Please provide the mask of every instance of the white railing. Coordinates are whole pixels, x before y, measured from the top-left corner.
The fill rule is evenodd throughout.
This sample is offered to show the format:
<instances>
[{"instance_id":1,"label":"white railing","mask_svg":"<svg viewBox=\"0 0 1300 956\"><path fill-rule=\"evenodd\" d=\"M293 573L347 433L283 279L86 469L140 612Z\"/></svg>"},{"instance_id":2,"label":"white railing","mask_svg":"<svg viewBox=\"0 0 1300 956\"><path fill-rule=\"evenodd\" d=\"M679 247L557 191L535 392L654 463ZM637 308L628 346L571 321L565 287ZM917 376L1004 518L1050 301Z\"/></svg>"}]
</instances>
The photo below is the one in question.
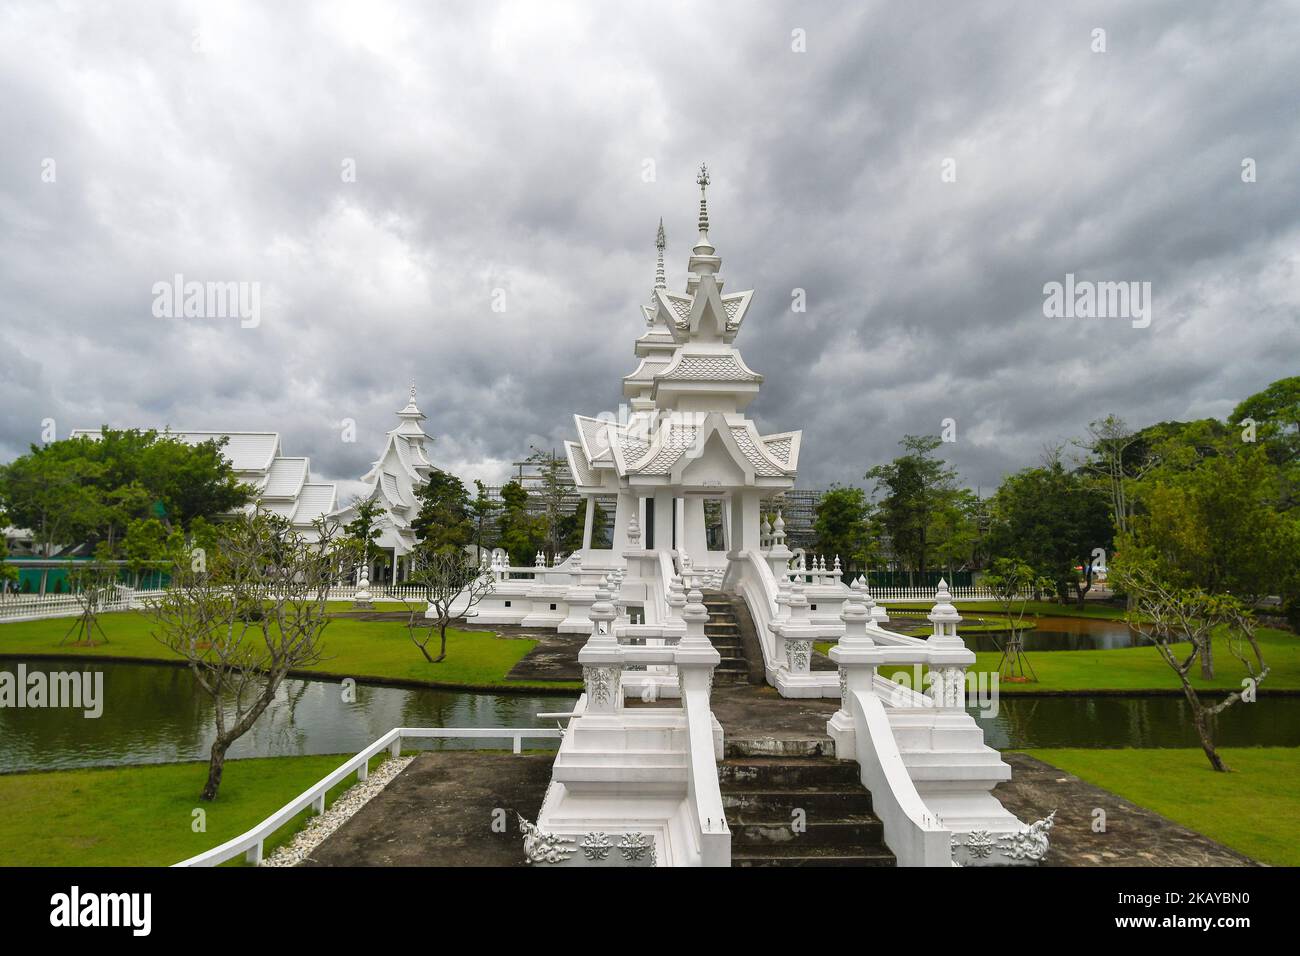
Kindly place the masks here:
<instances>
[{"instance_id":1,"label":"white railing","mask_svg":"<svg viewBox=\"0 0 1300 956\"><path fill-rule=\"evenodd\" d=\"M873 811L882 821L886 843L901 866L951 866L951 834L929 810L918 793L905 765L883 704L874 693L850 692L850 700L842 702L842 707L853 717L857 755L862 783L871 794Z\"/></svg>"},{"instance_id":2,"label":"white railing","mask_svg":"<svg viewBox=\"0 0 1300 956\"><path fill-rule=\"evenodd\" d=\"M775 640L770 625L777 615L777 606L775 600L777 593L777 583L770 566L759 551L742 552L736 568L736 586L751 615L764 657L765 669L773 668L777 659Z\"/></svg>"},{"instance_id":3,"label":"white railing","mask_svg":"<svg viewBox=\"0 0 1300 956\"><path fill-rule=\"evenodd\" d=\"M83 606L78 597L71 594L28 595L19 593L0 597L0 622L15 622L64 617L74 617L82 614ZM140 607L144 600L164 593L156 590L138 591L123 586L115 589L113 593L100 601L97 610L102 613L127 610Z\"/></svg>"},{"instance_id":4,"label":"white railing","mask_svg":"<svg viewBox=\"0 0 1300 956\"><path fill-rule=\"evenodd\" d=\"M367 779L369 760L387 748L394 757L400 755L402 741L407 738L461 739L512 739L514 753L521 753L523 739L562 738L562 731L558 728L415 728L397 727L385 734L254 827L211 850L205 852L173 865L177 867L205 867L216 866L243 853L247 862L257 864L262 858L266 839L309 807L320 813L324 812L327 792L354 773L361 782Z\"/></svg>"},{"instance_id":5,"label":"white railing","mask_svg":"<svg viewBox=\"0 0 1300 956\"><path fill-rule=\"evenodd\" d=\"M879 603L895 601L909 601L933 603L935 599L935 591L934 587L924 588L880 587L870 586L870 595ZM998 601L998 595L989 588L969 586L967 587L950 587L949 591L954 601Z\"/></svg>"},{"instance_id":6,"label":"white railing","mask_svg":"<svg viewBox=\"0 0 1300 956\"><path fill-rule=\"evenodd\" d=\"M686 722L687 738L687 775L688 797L694 810L694 834L698 842L701 866L727 867L731 866L731 836L722 802L715 752L709 696L706 691L696 689L684 692L682 704Z\"/></svg>"}]
</instances>

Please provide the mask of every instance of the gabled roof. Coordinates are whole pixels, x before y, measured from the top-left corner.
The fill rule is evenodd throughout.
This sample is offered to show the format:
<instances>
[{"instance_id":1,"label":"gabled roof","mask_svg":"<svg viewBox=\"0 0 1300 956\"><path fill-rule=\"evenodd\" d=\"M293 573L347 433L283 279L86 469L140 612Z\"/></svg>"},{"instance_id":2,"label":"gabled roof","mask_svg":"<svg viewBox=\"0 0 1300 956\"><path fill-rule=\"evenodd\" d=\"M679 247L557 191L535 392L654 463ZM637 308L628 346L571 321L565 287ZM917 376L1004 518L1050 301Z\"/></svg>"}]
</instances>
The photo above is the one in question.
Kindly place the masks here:
<instances>
[{"instance_id":1,"label":"gabled roof","mask_svg":"<svg viewBox=\"0 0 1300 956\"><path fill-rule=\"evenodd\" d=\"M576 486L584 488L599 487L602 483L599 477L591 466L590 462L580 443L572 441L565 441L564 443L568 465Z\"/></svg>"},{"instance_id":2,"label":"gabled roof","mask_svg":"<svg viewBox=\"0 0 1300 956\"><path fill-rule=\"evenodd\" d=\"M298 495L309 474L309 459L305 457L277 457L272 463L262 488L262 497L273 498L293 498Z\"/></svg>"},{"instance_id":3,"label":"gabled roof","mask_svg":"<svg viewBox=\"0 0 1300 956\"><path fill-rule=\"evenodd\" d=\"M334 511L336 507L337 493L336 486L331 483L305 483L302 488L297 501L297 508L293 516L293 524L302 525L309 524L319 518Z\"/></svg>"}]
</instances>

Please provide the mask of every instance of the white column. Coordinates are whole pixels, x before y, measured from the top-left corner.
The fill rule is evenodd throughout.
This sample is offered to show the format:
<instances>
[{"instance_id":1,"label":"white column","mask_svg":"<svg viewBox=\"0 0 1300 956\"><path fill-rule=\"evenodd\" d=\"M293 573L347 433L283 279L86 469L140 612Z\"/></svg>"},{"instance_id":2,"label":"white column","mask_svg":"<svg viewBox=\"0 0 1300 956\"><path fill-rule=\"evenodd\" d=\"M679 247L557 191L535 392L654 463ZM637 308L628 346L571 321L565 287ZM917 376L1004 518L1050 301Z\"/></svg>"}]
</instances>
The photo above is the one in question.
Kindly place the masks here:
<instances>
[{"instance_id":1,"label":"white column","mask_svg":"<svg viewBox=\"0 0 1300 956\"><path fill-rule=\"evenodd\" d=\"M594 522L594 513L596 509L594 496L588 495L585 499L585 514L582 546L583 552L591 550Z\"/></svg>"},{"instance_id":2,"label":"white column","mask_svg":"<svg viewBox=\"0 0 1300 956\"><path fill-rule=\"evenodd\" d=\"M702 566L708 552L705 510L705 498L692 495L684 499L683 523L685 531L683 540L685 549L696 562L697 567Z\"/></svg>"},{"instance_id":3,"label":"white column","mask_svg":"<svg viewBox=\"0 0 1300 956\"><path fill-rule=\"evenodd\" d=\"M672 543L674 512L672 491L658 490L653 495L654 519L654 549L659 550L672 550Z\"/></svg>"}]
</instances>

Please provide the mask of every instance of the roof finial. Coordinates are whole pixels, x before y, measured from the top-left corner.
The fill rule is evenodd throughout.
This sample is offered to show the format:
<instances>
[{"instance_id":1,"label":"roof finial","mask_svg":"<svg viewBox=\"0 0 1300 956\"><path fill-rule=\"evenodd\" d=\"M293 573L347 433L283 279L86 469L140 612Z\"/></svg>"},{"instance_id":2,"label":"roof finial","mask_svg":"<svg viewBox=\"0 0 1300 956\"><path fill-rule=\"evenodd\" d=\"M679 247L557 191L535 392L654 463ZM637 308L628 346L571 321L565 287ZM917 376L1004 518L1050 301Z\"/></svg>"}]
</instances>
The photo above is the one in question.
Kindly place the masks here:
<instances>
[{"instance_id":1,"label":"roof finial","mask_svg":"<svg viewBox=\"0 0 1300 956\"><path fill-rule=\"evenodd\" d=\"M701 190L699 221L699 229L702 236L707 236L709 223L708 216L706 193L706 188L711 182L708 172L707 165L702 163L696 180Z\"/></svg>"},{"instance_id":2,"label":"roof finial","mask_svg":"<svg viewBox=\"0 0 1300 956\"><path fill-rule=\"evenodd\" d=\"M415 400L416 394L416 385L414 380L412 380L409 389L409 395L412 402L416 401Z\"/></svg>"},{"instance_id":3,"label":"roof finial","mask_svg":"<svg viewBox=\"0 0 1300 956\"><path fill-rule=\"evenodd\" d=\"M666 239L662 217L659 222L656 240L657 260L655 283L654 287L655 291L666 288L666 283L664 261L664 251L666 247Z\"/></svg>"}]
</instances>

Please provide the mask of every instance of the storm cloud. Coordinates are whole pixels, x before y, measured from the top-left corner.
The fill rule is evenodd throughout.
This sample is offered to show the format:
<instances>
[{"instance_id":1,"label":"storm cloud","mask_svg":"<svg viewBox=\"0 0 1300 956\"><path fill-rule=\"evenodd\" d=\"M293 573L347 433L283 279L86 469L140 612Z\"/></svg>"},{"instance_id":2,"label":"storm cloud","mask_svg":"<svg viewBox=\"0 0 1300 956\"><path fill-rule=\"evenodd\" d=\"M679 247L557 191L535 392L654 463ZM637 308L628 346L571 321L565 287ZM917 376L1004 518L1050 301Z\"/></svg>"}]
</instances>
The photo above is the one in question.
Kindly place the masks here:
<instances>
[{"instance_id":1,"label":"storm cloud","mask_svg":"<svg viewBox=\"0 0 1300 956\"><path fill-rule=\"evenodd\" d=\"M503 479L516 459L569 437L572 412L616 411L653 278L655 226L665 219L669 287L682 288L697 208L696 168L709 163L711 230L728 290L757 289L738 347L767 381L750 411L765 431L804 428L800 487L860 482L864 470L896 454L898 438L956 420L957 442L944 448L968 484L989 487L1111 411L1134 423L1228 414L1239 399L1296 370L1300 341L1300 60L1300 25L1294 4L750 4L371 3L352 4L6 4L0 14L0 461L21 453L51 418L61 438L73 427L132 426L279 430L287 454L309 454L318 477L353 480L367 469L414 380L440 464L467 478ZM1045 318L1043 286L1065 278L1152 283L1153 321ZM154 316L152 287L179 275L198 281L259 283L261 322Z\"/></svg>"}]
</instances>

